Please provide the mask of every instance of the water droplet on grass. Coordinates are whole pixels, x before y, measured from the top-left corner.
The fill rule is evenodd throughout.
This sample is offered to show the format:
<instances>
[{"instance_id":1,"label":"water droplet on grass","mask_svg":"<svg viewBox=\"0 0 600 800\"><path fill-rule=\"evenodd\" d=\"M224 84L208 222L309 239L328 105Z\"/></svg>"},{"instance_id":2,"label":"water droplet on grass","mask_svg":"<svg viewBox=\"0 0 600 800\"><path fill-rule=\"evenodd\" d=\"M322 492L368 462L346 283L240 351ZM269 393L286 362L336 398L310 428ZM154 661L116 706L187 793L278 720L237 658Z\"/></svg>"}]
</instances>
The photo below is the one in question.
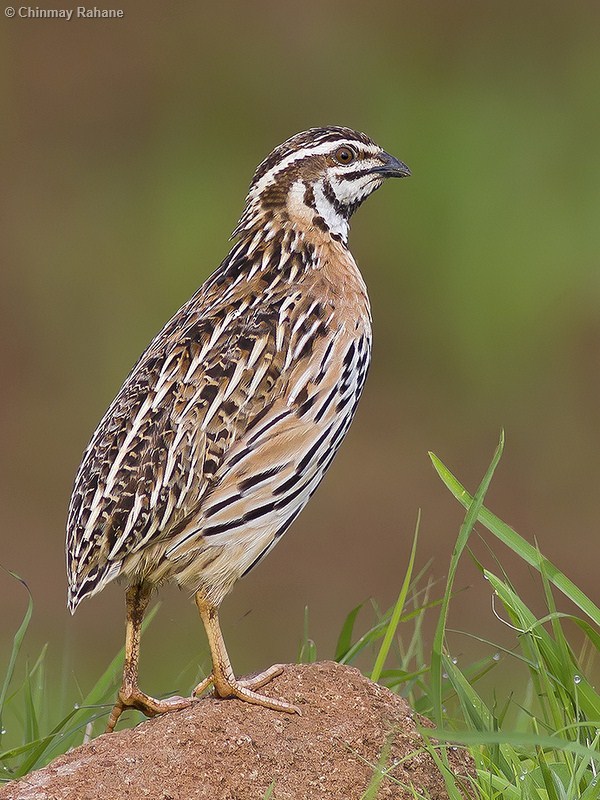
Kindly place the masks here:
<instances>
[{"instance_id":1,"label":"water droplet on grass","mask_svg":"<svg viewBox=\"0 0 600 800\"><path fill-rule=\"evenodd\" d=\"M580 675L576 674L573 679L573 680L576 685L580 683L581 683L582 679Z\"/></svg>"}]
</instances>

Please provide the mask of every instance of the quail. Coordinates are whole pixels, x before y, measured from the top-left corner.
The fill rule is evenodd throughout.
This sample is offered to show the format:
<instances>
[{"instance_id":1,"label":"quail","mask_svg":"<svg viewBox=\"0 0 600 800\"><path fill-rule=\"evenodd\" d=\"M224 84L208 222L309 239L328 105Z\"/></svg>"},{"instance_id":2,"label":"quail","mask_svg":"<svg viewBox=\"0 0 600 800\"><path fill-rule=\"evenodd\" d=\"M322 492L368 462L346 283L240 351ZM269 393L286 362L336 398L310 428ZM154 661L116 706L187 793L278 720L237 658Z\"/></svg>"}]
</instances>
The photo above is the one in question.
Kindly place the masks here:
<instances>
[{"instance_id":1,"label":"quail","mask_svg":"<svg viewBox=\"0 0 600 800\"><path fill-rule=\"evenodd\" d=\"M219 697L235 697L279 711L297 712L296 706L256 691L283 670L279 664L248 680L235 678L219 625L218 608L235 583L268 553L297 518L322 479L349 428L366 379L371 353L371 315L365 284L347 244L350 217L362 202L388 178L409 176L409 169L360 131L332 126L299 132L274 149L255 171L229 254L195 294L173 316L141 355L93 434L77 473L68 515L66 546L69 608L73 613L81 600L99 592L115 578L126 582L126 639L123 681L106 730L113 730L124 708L137 708L149 716L186 707L211 684ZM191 698L153 699L137 687L141 623L153 589L170 580L194 594L212 653L212 673L197 687Z\"/></svg>"}]
</instances>

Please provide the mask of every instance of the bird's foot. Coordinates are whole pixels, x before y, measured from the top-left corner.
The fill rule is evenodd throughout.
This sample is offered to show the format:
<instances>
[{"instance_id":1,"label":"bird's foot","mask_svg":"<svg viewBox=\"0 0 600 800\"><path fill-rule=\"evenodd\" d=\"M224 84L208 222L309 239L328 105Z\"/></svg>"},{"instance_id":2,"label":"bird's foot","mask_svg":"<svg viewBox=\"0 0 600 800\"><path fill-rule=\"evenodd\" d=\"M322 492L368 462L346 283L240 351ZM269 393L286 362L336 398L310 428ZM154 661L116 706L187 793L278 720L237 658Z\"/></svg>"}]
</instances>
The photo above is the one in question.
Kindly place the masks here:
<instances>
[{"instance_id":1,"label":"bird's foot","mask_svg":"<svg viewBox=\"0 0 600 800\"><path fill-rule=\"evenodd\" d=\"M130 690L120 689L117 700L112 710L105 732L109 733L113 731L122 712L129 708L135 708L150 717L176 710L180 710L188 707L194 702L194 698L174 696L160 700L155 699L140 691L136 686Z\"/></svg>"},{"instance_id":2,"label":"bird's foot","mask_svg":"<svg viewBox=\"0 0 600 800\"><path fill-rule=\"evenodd\" d=\"M223 675L215 676L214 671L197 685L193 692L193 697L197 697L212 685L217 696L224 698L236 697L247 702L284 712L301 714L300 708L285 701L269 697L256 692L255 690L265 685L283 672L283 665L274 665L268 669L248 679L236 679L233 675L227 678Z\"/></svg>"}]
</instances>

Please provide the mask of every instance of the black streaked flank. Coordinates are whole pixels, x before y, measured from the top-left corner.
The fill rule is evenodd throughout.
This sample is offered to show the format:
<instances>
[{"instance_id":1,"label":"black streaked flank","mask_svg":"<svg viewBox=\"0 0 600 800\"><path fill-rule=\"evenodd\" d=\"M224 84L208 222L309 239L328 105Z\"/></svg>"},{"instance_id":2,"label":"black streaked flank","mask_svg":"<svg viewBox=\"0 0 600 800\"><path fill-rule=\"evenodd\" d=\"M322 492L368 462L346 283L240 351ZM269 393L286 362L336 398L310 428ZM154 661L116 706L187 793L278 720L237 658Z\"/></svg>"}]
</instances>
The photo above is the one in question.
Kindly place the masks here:
<instances>
[{"instance_id":1,"label":"black streaked flank","mask_svg":"<svg viewBox=\"0 0 600 800\"><path fill-rule=\"evenodd\" d=\"M239 487L241 492L244 493L261 483L278 474L286 466L283 464L255 474L239 482Z\"/></svg>"},{"instance_id":2,"label":"black streaked flank","mask_svg":"<svg viewBox=\"0 0 600 800\"><path fill-rule=\"evenodd\" d=\"M273 495L276 496L285 493L289 490L294 488L298 482L302 477L301 473L295 472L293 475L273 490Z\"/></svg>"},{"instance_id":3,"label":"black streaked flank","mask_svg":"<svg viewBox=\"0 0 600 800\"><path fill-rule=\"evenodd\" d=\"M279 510L288 506L289 505L306 490L307 485L310 483L310 478L303 477L303 481L301 485L296 488L295 490L284 495L275 503L275 508Z\"/></svg>"},{"instance_id":4,"label":"black streaked flank","mask_svg":"<svg viewBox=\"0 0 600 800\"><path fill-rule=\"evenodd\" d=\"M315 393L303 403L299 406L298 411L298 416L301 417L305 415L312 407L316 401L318 395Z\"/></svg>"},{"instance_id":5,"label":"black streaked flank","mask_svg":"<svg viewBox=\"0 0 600 800\"><path fill-rule=\"evenodd\" d=\"M257 442L258 439L267 431L283 419L291 414L291 410L285 410L276 416L268 419L268 421L255 432L248 440L248 444L250 447Z\"/></svg>"},{"instance_id":6,"label":"black streaked flank","mask_svg":"<svg viewBox=\"0 0 600 800\"><path fill-rule=\"evenodd\" d=\"M343 365L346 372L351 366L354 358L355 352L355 343L352 341L344 357L343 361Z\"/></svg>"},{"instance_id":7,"label":"black streaked flank","mask_svg":"<svg viewBox=\"0 0 600 800\"><path fill-rule=\"evenodd\" d=\"M274 510L276 506L275 502L271 502L263 505L259 507L255 508L248 512L244 514L243 519L244 522L252 521L268 514Z\"/></svg>"},{"instance_id":8,"label":"black streaked flank","mask_svg":"<svg viewBox=\"0 0 600 800\"><path fill-rule=\"evenodd\" d=\"M205 514L206 518L209 518L219 511L243 498L242 497L241 493L237 492L229 497L228 497L221 501L209 506Z\"/></svg>"},{"instance_id":9,"label":"black streaked flank","mask_svg":"<svg viewBox=\"0 0 600 800\"><path fill-rule=\"evenodd\" d=\"M320 422L330 405L333 400L338 394L338 387L334 387L329 393L322 404L315 416L315 422Z\"/></svg>"},{"instance_id":10,"label":"black streaked flank","mask_svg":"<svg viewBox=\"0 0 600 800\"><path fill-rule=\"evenodd\" d=\"M299 472L303 472L312 460L323 444L329 437L333 425L331 424L321 435L305 454L301 461L299 463L297 469Z\"/></svg>"}]
</instances>

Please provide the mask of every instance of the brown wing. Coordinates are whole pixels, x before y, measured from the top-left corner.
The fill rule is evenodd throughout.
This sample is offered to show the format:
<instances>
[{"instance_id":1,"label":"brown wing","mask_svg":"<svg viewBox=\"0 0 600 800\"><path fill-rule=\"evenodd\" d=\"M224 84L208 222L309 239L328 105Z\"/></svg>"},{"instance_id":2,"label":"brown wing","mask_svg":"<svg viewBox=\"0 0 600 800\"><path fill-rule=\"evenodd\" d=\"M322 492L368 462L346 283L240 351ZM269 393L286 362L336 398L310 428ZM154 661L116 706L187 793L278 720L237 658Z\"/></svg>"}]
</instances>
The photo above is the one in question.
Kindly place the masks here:
<instances>
[{"instance_id":1,"label":"brown wing","mask_svg":"<svg viewBox=\"0 0 600 800\"><path fill-rule=\"evenodd\" d=\"M185 325L185 333L175 343L170 336L154 341L131 373L92 437L77 475L69 513L67 548L70 584L84 596L115 576L125 555L135 552L157 537L168 536L169 529L186 517L208 491L224 455L252 415L260 412L281 383L281 355L277 356L273 326L259 311L233 323L232 315L222 308Z\"/></svg>"}]
</instances>

